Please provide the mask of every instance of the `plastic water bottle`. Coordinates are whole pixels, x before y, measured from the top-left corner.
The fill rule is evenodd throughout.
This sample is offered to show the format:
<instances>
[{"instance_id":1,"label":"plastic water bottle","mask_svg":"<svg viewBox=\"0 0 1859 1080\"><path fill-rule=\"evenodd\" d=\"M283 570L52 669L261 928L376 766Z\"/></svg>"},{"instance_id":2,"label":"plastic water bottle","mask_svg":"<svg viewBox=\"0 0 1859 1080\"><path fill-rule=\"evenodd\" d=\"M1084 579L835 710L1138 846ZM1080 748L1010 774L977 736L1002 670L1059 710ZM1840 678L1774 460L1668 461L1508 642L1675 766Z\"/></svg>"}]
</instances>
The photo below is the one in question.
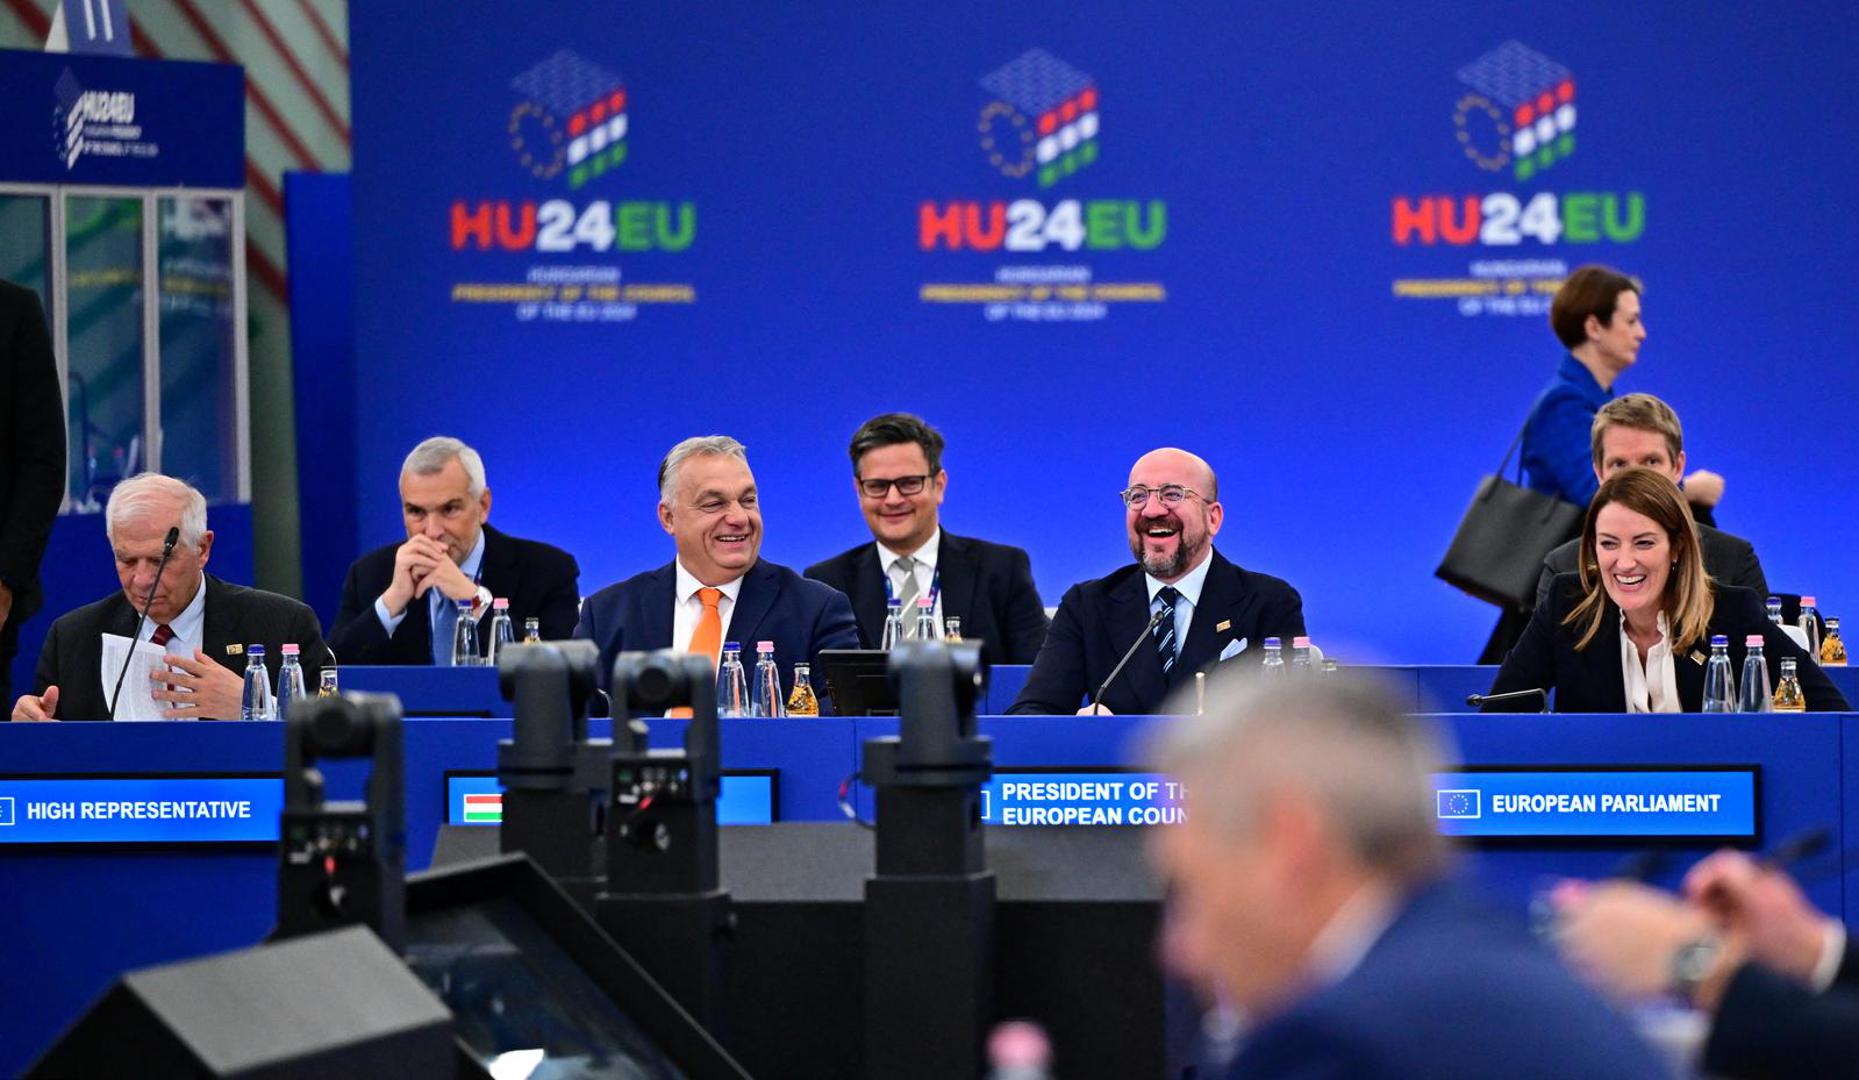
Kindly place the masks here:
<instances>
[{"instance_id":1,"label":"plastic water bottle","mask_svg":"<svg viewBox=\"0 0 1859 1080\"><path fill-rule=\"evenodd\" d=\"M889 601L881 648L887 652L905 639L905 627L901 600L894 598Z\"/></svg>"},{"instance_id":2,"label":"plastic water bottle","mask_svg":"<svg viewBox=\"0 0 1859 1080\"><path fill-rule=\"evenodd\" d=\"M1791 657L1782 657L1780 663L1780 681L1775 690L1772 701L1772 712L1806 712L1805 695L1798 678L1797 661Z\"/></svg>"},{"instance_id":3,"label":"plastic water bottle","mask_svg":"<svg viewBox=\"0 0 1859 1080\"><path fill-rule=\"evenodd\" d=\"M728 642L723 645L722 662L719 668L716 698L718 717L741 717L749 715L750 707L747 678L742 664L740 643Z\"/></svg>"},{"instance_id":4,"label":"plastic water bottle","mask_svg":"<svg viewBox=\"0 0 1859 1080\"><path fill-rule=\"evenodd\" d=\"M1307 676L1313 673L1311 657L1311 644L1308 636L1296 636L1293 642L1293 656L1290 667L1292 676Z\"/></svg>"},{"instance_id":5,"label":"plastic water bottle","mask_svg":"<svg viewBox=\"0 0 1859 1080\"><path fill-rule=\"evenodd\" d=\"M295 643L287 643L282 646L282 663L277 682L274 719L287 721L292 703L307 696L304 676L300 663L300 646Z\"/></svg>"},{"instance_id":6,"label":"plastic water bottle","mask_svg":"<svg viewBox=\"0 0 1859 1080\"><path fill-rule=\"evenodd\" d=\"M1783 625L1783 602L1779 597L1771 596L1766 599L1766 611L1769 621L1773 624L1779 626Z\"/></svg>"},{"instance_id":7,"label":"plastic water bottle","mask_svg":"<svg viewBox=\"0 0 1859 1080\"><path fill-rule=\"evenodd\" d=\"M777 665L774 656L774 642L767 640L757 642L757 659L752 686L750 714L756 717L780 717L784 715L784 699Z\"/></svg>"},{"instance_id":8,"label":"plastic water bottle","mask_svg":"<svg viewBox=\"0 0 1859 1080\"><path fill-rule=\"evenodd\" d=\"M1727 650L1729 641L1725 635L1713 635L1710 640L1710 656L1706 666L1702 711L1708 713L1726 713L1736 711L1737 702L1735 680Z\"/></svg>"},{"instance_id":9,"label":"plastic water bottle","mask_svg":"<svg viewBox=\"0 0 1859 1080\"><path fill-rule=\"evenodd\" d=\"M1772 687L1764 655L1764 640L1761 634L1751 634L1746 636L1747 653L1741 677L1737 711L1748 713L1771 712Z\"/></svg>"},{"instance_id":10,"label":"plastic water bottle","mask_svg":"<svg viewBox=\"0 0 1859 1080\"><path fill-rule=\"evenodd\" d=\"M514 644L514 628L509 612L509 599L500 597L493 600L493 616L489 632L485 662L490 665L495 665L504 647Z\"/></svg>"},{"instance_id":11,"label":"plastic water bottle","mask_svg":"<svg viewBox=\"0 0 1859 1080\"><path fill-rule=\"evenodd\" d=\"M817 696L811 684L809 663L799 662L794 665L793 688L787 701L786 714L790 717L819 717L819 704Z\"/></svg>"},{"instance_id":12,"label":"plastic water bottle","mask_svg":"<svg viewBox=\"0 0 1859 1080\"><path fill-rule=\"evenodd\" d=\"M533 644L542 642L538 617L529 617L525 619L524 644Z\"/></svg>"},{"instance_id":13,"label":"plastic water bottle","mask_svg":"<svg viewBox=\"0 0 1859 1080\"><path fill-rule=\"evenodd\" d=\"M1263 644L1263 673L1267 678L1287 675L1286 665L1282 655L1282 646L1281 639L1277 637L1266 637Z\"/></svg>"},{"instance_id":14,"label":"plastic water bottle","mask_svg":"<svg viewBox=\"0 0 1859 1080\"><path fill-rule=\"evenodd\" d=\"M962 641L961 622L959 616L947 616L944 621L945 624L943 638L946 642L957 643Z\"/></svg>"},{"instance_id":15,"label":"plastic water bottle","mask_svg":"<svg viewBox=\"0 0 1859 1080\"><path fill-rule=\"evenodd\" d=\"M457 601L457 615L453 638L452 667L476 666L482 662L478 641L477 624L473 614L473 602L469 599Z\"/></svg>"},{"instance_id":16,"label":"plastic water bottle","mask_svg":"<svg viewBox=\"0 0 1859 1080\"><path fill-rule=\"evenodd\" d=\"M1321 673L1325 675L1332 675L1338 673L1339 669L1338 662L1334 659L1326 657L1322 662L1321 669Z\"/></svg>"},{"instance_id":17,"label":"plastic water bottle","mask_svg":"<svg viewBox=\"0 0 1859 1080\"><path fill-rule=\"evenodd\" d=\"M940 628L934 616L934 600L926 595L917 601L916 621L914 639L921 641L930 641L939 639L941 635Z\"/></svg>"},{"instance_id":18,"label":"plastic water bottle","mask_svg":"<svg viewBox=\"0 0 1859 1080\"><path fill-rule=\"evenodd\" d=\"M320 682L317 695L320 699L339 696L338 677L338 668L332 664L322 668L320 672Z\"/></svg>"},{"instance_id":19,"label":"plastic water bottle","mask_svg":"<svg viewBox=\"0 0 1859 1080\"><path fill-rule=\"evenodd\" d=\"M1806 650L1810 657L1818 657L1820 652L1820 628L1815 597L1807 594L1801 597L1799 625L1807 640Z\"/></svg>"},{"instance_id":20,"label":"plastic water bottle","mask_svg":"<svg viewBox=\"0 0 1859 1080\"><path fill-rule=\"evenodd\" d=\"M265 650L263 644L251 644L245 649L248 660L244 676L244 688L240 719L250 721L267 721L275 719L272 690L269 675L264 662Z\"/></svg>"},{"instance_id":21,"label":"plastic water bottle","mask_svg":"<svg viewBox=\"0 0 1859 1080\"><path fill-rule=\"evenodd\" d=\"M1848 656L1840 632L1840 620L1836 617L1829 616L1825 618L1826 634L1821 643L1818 660L1822 667L1845 667L1848 663Z\"/></svg>"}]
</instances>

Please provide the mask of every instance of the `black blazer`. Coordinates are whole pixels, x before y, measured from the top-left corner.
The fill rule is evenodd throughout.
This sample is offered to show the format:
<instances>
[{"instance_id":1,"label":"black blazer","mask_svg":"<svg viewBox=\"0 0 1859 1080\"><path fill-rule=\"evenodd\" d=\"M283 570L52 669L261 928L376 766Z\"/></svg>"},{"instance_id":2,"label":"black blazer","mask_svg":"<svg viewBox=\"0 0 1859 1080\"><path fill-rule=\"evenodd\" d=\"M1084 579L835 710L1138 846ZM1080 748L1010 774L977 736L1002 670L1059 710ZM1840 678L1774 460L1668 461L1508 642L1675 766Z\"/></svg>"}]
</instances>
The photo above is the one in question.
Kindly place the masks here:
<instances>
[{"instance_id":1,"label":"black blazer","mask_svg":"<svg viewBox=\"0 0 1859 1080\"><path fill-rule=\"evenodd\" d=\"M1763 570L1750 542L1699 522L1698 529L1702 556L1707 574L1720 584L1737 586L1755 591L1759 597L1766 598L1770 592ZM1555 548L1545 556L1537 590L1537 606L1547 598L1555 575L1577 571L1579 558L1579 537Z\"/></svg>"},{"instance_id":2,"label":"black blazer","mask_svg":"<svg viewBox=\"0 0 1859 1080\"><path fill-rule=\"evenodd\" d=\"M520 639L526 618L537 617L544 640L565 640L573 633L579 604L578 567L573 555L545 543L512 537L487 524L483 526L486 543L478 581L495 596L510 599L510 615ZM390 638L374 611L375 601L391 583L396 552L404 540L380 547L356 560L348 570L330 644L341 664L431 665L432 661L431 616L428 598L416 596ZM487 629L489 610L480 619Z\"/></svg>"},{"instance_id":3,"label":"black blazer","mask_svg":"<svg viewBox=\"0 0 1859 1080\"><path fill-rule=\"evenodd\" d=\"M1491 689L1492 694L1539 687L1554 690L1554 710L1573 713L1616 713L1626 711L1625 686L1621 660L1619 609L1608 600L1597 633L1584 651L1573 648L1579 633L1561 622L1582 597L1577 574L1559 574L1548 600L1537 608L1517 645L1507 655ZM1739 679L1746 652L1745 635L1761 633L1771 681L1778 681L1782 658L1794 658L1810 711L1847 711L1848 702L1811 657L1765 617L1761 597L1747 589L1719 584L1707 633L1727 635L1732 666ZM1698 642L1675 658L1675 681L1684 712L1700 712L1709 642ZM1540 703L1533 698L1485 705L1483 711L1536 711Z\"/></svg>"},{"instance_id":4,"label":"black blazer","mask_svg":"<svg viewBox=\"0 0 1859 1080\"><path fill-rule=\"evenodd\" d=\"M256 642L266 647L266 663L274 685L282 660L282 644L299 644L307 689L313 694L328 653L316 615L307 605L285 596L228 583L207 574L202 647L209 656L234 673L242 673L247 665L242 646ZM101 684L101 634L107 632L128 636L136 629L137 609L119 592L63 615L54 622L43 645L35 677L35 695L42 695L49 685L61 688L55 715L60 720L108 720L110 699ZM125 684L123 695L133 691Z\"/></svg>"},{"instance_id":5,"label":"black blazer","mask_svg":"<svg viewBox=\"0 0 1859 1080\"><path fill-rule=\"evenodd\" d=\"M785 694L791 688L793 664L799 660L817 665L820 650L859 648L858 630L846 596L823 583L808 580L787 567L761 559L746 572L730 616L726 639L742 644L744 665L753 667L756 641L772 640ZM677 578L675 562L611 585L588 597L573 636L596 642L600 648L598 682L603 690L610 686L614 660L621 651L652 651L676 647L672 639ZM823 676L815 667L813 682L824 712L829 709Z\"/></svg>"},{"instance_id":6,"label":"black blazer","mask_svg":"<svg viewBox=\"0 0 1859 1080\"><path fill-rule=\"evenodd\" d=\"M39 567L66 485L66 433L63 404L51 340L36 292L0 280L0 579L15 593L5 628L6 633L40 608ZM9 649L0 658L0 665L12 655Z\"/></svg>"},{"instance_id":7,"label":"black blazer","mask_svg":"<svg viewBox=\"0 0 1859 1080\"><path fill-rule=\"evenodd\" d=\"M1853 943L1849 941L1846 957L1832 987L1818 995L1797 980L1748 962L1731 976L1706 1043L1701 1070L1707 1075L1734 1077L1790 1076L1836 1077L1853 1075L1859 1058L1859 995L1850 976L1854 966Z\"/></svg>"},{"instance_id":8,"label":"black blazer","mask_svg":"<svg viewBox=\"0 0 1859 1080\"><path fill-rule=\"evenodd\" d=\"M1264 638L1277 635L1289 647L1292 638L1306 633L1299 593L1283 580L1239 568L1215 551L1185 644L1166 679L1154 648L1138 647L1129 664L1107 690L1101 704L1116 714L1154 714L1171 693L1192 682L1193 673L1212 667L1229 643L1245 638L1244 663L1257 663ZM1064 596L1027 681L1008 712L1018 714L1072 714L1084 704L1142 632L1151 616L1145 576L1140 566L1132 563L1103 578L1074 585Z\"/></svg>"},{"instance_id":9,"label":"black blazer","mask_svg":"<svg viewBox=\"0 0 1859 1080\"><path fill-rule=\"evenodd\" d=\"M1044 639L1048 620L1032 577L1028 554L1019 548L953 535L944 529L939 543L937 565L940 576L943 615L960 617L963 640L982 642L984 658L991 664L1031 664ZM805 576L831 586L848 595L858 620L862 648L872 649L881 646L888 602L885 576L874 543L865 543L806 569Z\"/></svg>"}]
</instances>

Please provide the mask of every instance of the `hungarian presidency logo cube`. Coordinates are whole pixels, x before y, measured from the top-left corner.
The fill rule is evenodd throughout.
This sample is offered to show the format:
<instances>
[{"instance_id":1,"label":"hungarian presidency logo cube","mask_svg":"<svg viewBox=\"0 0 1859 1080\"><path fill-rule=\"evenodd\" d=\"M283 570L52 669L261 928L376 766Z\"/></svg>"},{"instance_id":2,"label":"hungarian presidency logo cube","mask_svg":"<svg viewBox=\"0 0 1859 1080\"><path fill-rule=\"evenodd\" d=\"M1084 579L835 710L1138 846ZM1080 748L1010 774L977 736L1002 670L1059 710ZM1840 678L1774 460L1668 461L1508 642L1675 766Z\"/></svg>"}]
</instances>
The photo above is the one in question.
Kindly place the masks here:
<instances>
[{"instance_id":1,"label":"hungarian presidency logo cube","mask_svg":"<svg viewBox=\"0 0 1859 1080\"><path fill-rule=\"evenodd\" d=\"M1517 181L1525 181L1573 153L1576 120L1575 83L1569 68L1512 39L1457 70L1458 79L1473 91L1460 99L1454 118L1458 138L1469 158L1488 171L1501 171L1509 165Z\"/></svg>"},{"instance_id":2,"label":"hungarian presidency logo cube","mask_svg":"<svg viewBox=\"0 0 1859 1080\"><path fill-rule=\"evenodd\" d=\"M981 110L978 126L982 148L995 168L1010 178L1036 177L1039 188L1048 188L1093 163L1098 156L1099 94L1092 78L1041 48L1034 48L980 79L980 85L994 97Z\"/></svg>"},{"instance_id":3,"label":"hungarian presidency logo cube","mask_svg":"<svg viewBox=\"0 0 1859 1080\"><path fill-rule=\"evenodd\" d=\"M514 78L510 86L523 96L510 113L508 129L512 149L524 167L541 180L564 179L572 191L620 166L627 156L627 89L620 78L565 48Z\"/></svg>"},{"instance_id":4,"label":"hungarian presidency logo cube","mask_svg":"<svg viewBox=\"0 0 1859 1080\"><path fill-rule=\"evenodd\" d=\"M1476 789L1443 789L1436 792L1436 805L1437 817L1441 819L1477 819L1482 817L1482 792Z\"/></svg>"},{"instance_id":5,"label":"hungarian presidency logo cube","mask_svg":"<svg viewBox=\"0 0 1859 1080\"><path fill-rule=\"evenodd\" d=\"M10 796L0 797L0 827L16 825L15 806L15 798Z\"/></svg>"}]
</instances>

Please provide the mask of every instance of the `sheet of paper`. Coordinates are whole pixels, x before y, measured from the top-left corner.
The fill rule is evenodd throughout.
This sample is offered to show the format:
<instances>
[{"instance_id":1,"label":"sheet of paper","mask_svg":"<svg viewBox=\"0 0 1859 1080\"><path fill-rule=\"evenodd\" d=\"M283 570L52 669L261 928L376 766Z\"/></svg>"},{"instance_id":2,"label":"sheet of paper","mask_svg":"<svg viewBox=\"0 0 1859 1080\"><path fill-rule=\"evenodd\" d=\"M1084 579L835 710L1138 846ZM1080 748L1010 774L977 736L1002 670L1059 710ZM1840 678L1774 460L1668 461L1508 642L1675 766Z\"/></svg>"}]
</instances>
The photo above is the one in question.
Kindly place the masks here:
<instances>
[{"instance_id":1,"label":"sheet of paper","mask_svg":"<svg viewBox=\"0 0 1859 1080\"><path fill-rule=\"evenodd\" d=\"M165 705L151 697L155 686L150 674L159 671L165 673L169 668L162 662L167 650L148 642L135 642L132 656L130 652L132 641L127 637L104 632L101 636L102 661L100 674L106 706L114 690L118 673L122 671L125 657L129 657L129 665L116 706L115 720L120 721L163 721L162 711Z\"/></svg>"}]
</instances>

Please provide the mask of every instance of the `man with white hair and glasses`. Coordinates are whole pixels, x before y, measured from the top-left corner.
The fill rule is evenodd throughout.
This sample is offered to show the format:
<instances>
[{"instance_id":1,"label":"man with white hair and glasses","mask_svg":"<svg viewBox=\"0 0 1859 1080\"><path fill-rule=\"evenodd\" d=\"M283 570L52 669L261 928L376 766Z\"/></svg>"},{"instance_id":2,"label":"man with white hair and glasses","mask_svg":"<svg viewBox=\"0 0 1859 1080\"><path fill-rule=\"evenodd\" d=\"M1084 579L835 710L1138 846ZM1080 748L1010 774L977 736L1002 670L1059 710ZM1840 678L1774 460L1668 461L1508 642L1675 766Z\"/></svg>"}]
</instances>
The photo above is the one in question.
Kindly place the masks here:
<instances>
[{"instance_id":1,"label":"man with white hair and glasses","mask_svg":"<svg viewBox=\"0 0 1859 1080\"><path fill-rule=\"evenodd\" d=\"M50 628L36 669L34 693L19 697L12 710L13 721L110 720L119 666L103 664L103 635L130 636L166 649L165 666L156 668L143 685L122 685L116 715L129 713L121 703L136 695L153 700L164 718L234 720L240 718L247 645L263 644L271 682L275 685L283 644L299 645L307 685L314 688L327 653L317 619L308 605L281 595L231 584L205 572L215 536L207 527L205 497L183 481L148 472L118 483L107 502L105 519L122 591L59 617ZM170 529L177 536L163 568L162 557ZM136 629L145 603L148 615Z\"/></svg>"}]
</instances>

